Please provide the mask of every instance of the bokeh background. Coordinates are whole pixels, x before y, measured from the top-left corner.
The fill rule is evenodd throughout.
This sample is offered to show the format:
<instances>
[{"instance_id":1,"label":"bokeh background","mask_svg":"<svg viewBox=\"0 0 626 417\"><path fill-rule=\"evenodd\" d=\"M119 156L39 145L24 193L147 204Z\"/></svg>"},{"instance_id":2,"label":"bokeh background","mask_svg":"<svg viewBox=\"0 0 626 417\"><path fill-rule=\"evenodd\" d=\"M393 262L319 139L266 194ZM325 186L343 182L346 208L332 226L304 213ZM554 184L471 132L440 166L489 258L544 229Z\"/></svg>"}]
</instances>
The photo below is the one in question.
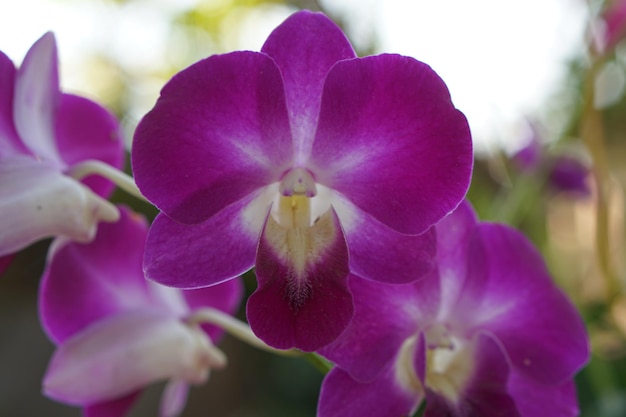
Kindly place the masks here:
<instances>
[{"instance_id":1,"label":"bokeh background","mask_svg":"<svg viewBox=\"0 0 626 417\"><path fill-rule=\"evenodd\" d=\"M469 197L483 220L506 222L522 230L540 248L557 283L567 292L587 321L593 350L591 362L577 377L582 417L626 417L626 320L624 222L624 188L626 184L626 40L625 0L473 0L288 0L25 0L0 3L0 47L18 66L31 44L49 29L55 32L59 46L62 89L92 98L116 112L123 124L129 150L137 121L152 107L162 86L174 73L209 55L239 49L258 50L271 30L290 14L299 9L322 10L343 28L360 55L388 52L410 55L431 65L447 83L456 106L468 116L475 143L476 161ZM19 254L0 280L0 417L80 416L80 410L52 402L41 395L40 382L53 348L38 325L37 290L46 255L48 241L36 244ZM314 416L321 375L313 365L303 360L271 356L226 336L220 345L229 357L229 367L213 373L208 384L193 389L183 417L206 416L235 417L287 417ZM135 417L155 416L162 384L149 388L131 415ZM151 217L156 210L118 191L112 199L128 204ZM245 276L249 292L254 289L254 277ZM607 33L616 35L603 45Z\"/></svg>"}]
</instances>

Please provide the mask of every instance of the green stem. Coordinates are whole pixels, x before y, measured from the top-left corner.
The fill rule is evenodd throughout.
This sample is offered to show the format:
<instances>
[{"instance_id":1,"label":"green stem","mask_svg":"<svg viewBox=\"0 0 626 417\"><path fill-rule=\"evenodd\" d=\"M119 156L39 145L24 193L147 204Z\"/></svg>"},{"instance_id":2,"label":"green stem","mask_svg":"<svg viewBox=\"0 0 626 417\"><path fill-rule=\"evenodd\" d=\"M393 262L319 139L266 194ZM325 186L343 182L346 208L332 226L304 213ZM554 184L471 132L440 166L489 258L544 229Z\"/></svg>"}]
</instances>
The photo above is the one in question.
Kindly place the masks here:
<instances>
[{"instance_id":1,"label":"green stem","mask_svg":"<svg viewBox=\"0 0 626 417\"><path fill-rule=\"evenodd\" d=\"M193 312L188 321L194 324L199 324L206 323L215 325L221 328L231 335L252 346L277 355L294 357L303 355L302 352L294 349L286 350L281 350L270 347L261 340L255 335L247 324L219 310L207 307L205 307Z\"/></svg>"},{"instance_id":2,"label":"green stem","mask_svg":"<svg viewBox=\"0 0 626 417\"><path fill-rule=\"evenodd\" d=\"M609 232L610 228L609 207L610 174L604 140L604 129L602 115L593 105L593 97L594 93L593 84L599 64L596 64L589 70L583 91L584 107L580 128L582 139L590 154L593 162L593 172L597 187L596 218L596 234L595 238L596 244L598 264L601 273L604 278L606 287L606 299L609 304L620 292L620 286L618 276L612 265L609 243L610 239Z\"/></svg>"},{"instance_id":3,"label":"green stem","mask_svg":"<svg viewBox=\"0 0 626 417\"><path fill-rule=\"evenodd\" d=\"M316 368L324 375L325 375L333 368L333 364L324 358L317 354L313 353L305 354L305 358Z\"/></svg>"}]
</instances>

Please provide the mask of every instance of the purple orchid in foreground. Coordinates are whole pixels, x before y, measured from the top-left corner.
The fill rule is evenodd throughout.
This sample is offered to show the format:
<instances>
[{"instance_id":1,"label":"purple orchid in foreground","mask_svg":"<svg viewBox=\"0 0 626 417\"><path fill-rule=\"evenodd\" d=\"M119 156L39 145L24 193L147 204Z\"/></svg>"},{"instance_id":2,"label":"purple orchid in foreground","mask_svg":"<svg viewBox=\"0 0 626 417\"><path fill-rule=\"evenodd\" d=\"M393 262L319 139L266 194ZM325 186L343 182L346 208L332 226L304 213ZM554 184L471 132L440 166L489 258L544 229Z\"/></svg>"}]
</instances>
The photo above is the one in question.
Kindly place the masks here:
<instances>
[{"instance_id":1,"label":"purple orchid in foreground","mask_svg":"<svg viewBox=\"0 0 626 417\"><path fill-rule=\"evenodd\" d=\"M539 254L523 235L507 226L478 222L468 204L464 204L437 225L437 271L430 276L410 284L386 285L375 282L361 282L353 287L356 315L344 334L319 352L336 363L323 382L318 409L318 417L374 415L378 417L398 417L410 415L426 400L425 417L515 417L572 417L578 414L573 377L589 358L588 338L582 320L572 304L553 283Z\"/></svg>"},{"instance_id":2,"label":"purple orchid in foreground","mask_svg":"<svg viewBox=\"0 0 626 417\"><path fill-rule=\"evenodd\" d=\"M247 317L254 332L272 347L315 350L333 341L343 330L353 316L353 304L348 282L349 276L356 287L360 278L407 283L431 271L435 236L426 230L458 205L468 188L472 165L471 137L465 116L453 107L446 85L429 66L406 56L382 55L358 58L342 31L323 14L304 11L293 14L269 36L260 53L247 51L211 56L178 73L163 89L155 107L141 121L135 133L132 155L133 172L139 188L161 211L149 233L144 264L148 278L170 286L188 288L209 286L231 279L255 266L258 288L248 300Z\"/></svg>"},{"instance_id":3,"label":"purple orchid in foreground","mask_svg":"<svg viewBox=\"0 0 626 417\"><path fill-rule=\"evenodd\" d=\"M51 258L44 274L40 294L40 312L44 328L58 347L51 361L43 382L44 394L65 403L83 407L86 417L119 417L126 414L143 388L150 383L169 379L161 403L160 417L173 417L179 414L185 405L189 384L198 384L207 381L210 369L224 367L227 358L213 345L222 332L217 327L195 324L188 319L198 308L209 307L232 314L241 302L243 288L239 279L205 289L185 291L164 287L145 279L141 268L147 224L144 219L122 207L120 221L113 224L102 224L94 241L87 245L60 239L53 244Z\"/></svg>"},{"instance_id":4,"label":"purple orchid in foreground","mask_svg":"<svg viewBox=\"0 0 626 417\"><path fill-rule=\"evenodd\" d=\"M89 177L80 182L70 177L73 167L86 160L96 159L115 167L121 166L123 159L123 149L118 121L108 111L88 99L60 92L56 43L53 33L46 33L29 50L18 71L6 55L0 52L0 213L0 257L14 252L41 238L63 235L82 242L90 241L95 234L97 221L116 221L119 217L118 210L105 199L113 189L113 184L101 178Z\"/></svg>"}]
</instances>

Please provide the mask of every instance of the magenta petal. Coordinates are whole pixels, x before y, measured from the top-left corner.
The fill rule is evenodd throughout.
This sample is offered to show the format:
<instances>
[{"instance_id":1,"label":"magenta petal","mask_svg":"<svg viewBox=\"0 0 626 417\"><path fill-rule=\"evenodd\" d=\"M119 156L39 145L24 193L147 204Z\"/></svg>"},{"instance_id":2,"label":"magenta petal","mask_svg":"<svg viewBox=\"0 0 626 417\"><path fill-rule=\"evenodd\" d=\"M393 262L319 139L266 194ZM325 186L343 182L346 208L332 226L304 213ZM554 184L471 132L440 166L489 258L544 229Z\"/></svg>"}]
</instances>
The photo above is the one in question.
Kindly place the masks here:
<instances>
[{"instance_id":1,"label":"magenta petal","mask_svg":"<svg viewBox=\"0 0 626 417\"><path fill-rule=\"evenodd\" d=\"M57 50L55 38L53 32L47 32L30 48L17 74L14 102L14 113L15 127L26 146L38 157L60 163L54 132L54 123L58 104L60 97Z\"/></svg>"},{"instance_id":2,"label":"magenta petal","mask_svg":"<svg viewBox=\"0 0 626 417\"><path fill-rule=\"evenodd\" d=\"M0 50L0 159L5 156L17 152L28 154L28 151L21 142L15 129L13 117L13 101L15 85L16 71L15 67L11 60L4 54Z\"/></svg>"},{"instance_id":3,"label":"magenta petal","mask_svg":"<svg viewBox=\"0 0 626 417\"><path fill-rule=\"evenodd\" d=\"M455 310L468 312L475 310L474 297L468 294L480 296L488 279L485 250L483 243L476 235L477 217L468 201L463 201L456 209L436 226L437 242L437 253L438 285L441 293L440 310L442 317L450 317L450 312ZM464 299L468 300L461 310L458 305L459 301ZM467 318L468 314L462 313L458 315L461 321Z\"/></svg>"},{"instance_id":4,"label":"magenta petal","mask_svg":"<svg viewBox=\"0 0 626 417\"><path fill-rule=\"evenodd\" d=\"M342 369L336 367L327 374L322 384L318 406L317 417L361 417L365 416L386 417L395 417L411 415L422 400L421 396L406 390L398 385L392 367L388 367L382 375L372 382L366 383L361 383L354 380Z\"/></svg>"},{"instance_id":5,"label":"magenta petal","mask_svg":"<svg viewBox=\"0 0 626 417\"><path fill-rule=\"evenodd\" d=\"M8 270L8 268L13 260L14 256L14 254L4 256L0 256L0 276L2 276L2 275L7 268Z\"/></svg>"},{"instance_id":6,"label":"magenta petal","mask_svg":"<svg viewBox=\"0 0 626 417\"><path fill-rule=\"evenodd\" d=\"M121 208L122 215L119 222L111 224L101 224L96 239L90 244L68 243L54 250L42 278L39 303L43 327L54 342L61 342L92 323L120 311L145 308L152 309L163 308L149 290L142 271L142 256L147 227L146 220L134 214L127 209Z\"/></svg>"},{"instance_id":7,"label":"magenta petal","mask_svg":"<svg viewBox=\"0 0 626 417\"><path fill-rule=\"evenodd\" d=\"M292 146L281 76L275 63L265 54L250 52L235 52L230 54L211 56L178 73L163 89L155 107L142 119L135 133L132 154L132 165L137 184L146 197L172 218L183 223L200 223L259 188L277 181L292 162Z\"/></svg>"},{"instance_id":8,"label":"magenta petal","mask_svg":"<svg viewBox=\"0 0 626 417\"><path fill-rule=\"evenodd\" d=\"M421 235L407 235L401 234L379 222L369 215L343 199L339 204L333 203L343 226L350 254L350 268L351 272L363 278L388 283L407 283L417 280L434 269L436 242L434 229L425 232Z\"/></svg>"},{"instance_id":9,"label":"magenta petal","mask_svg":"<svg viewBox=\"0 0 626 417\"><path fill-rule=\"evenodd\" d=\"M210 286L237 277L254 266L257 244L264 216L267 211L263 194L252 194L231 205L201 224L190 225L180 224L163 214L158 215L152 225L148 234L144 264L145 273L148 278L165 285L181 288L194 288Z\"/></svg>"},{"instance_id":10,"label":"magenta petal","mask_svg":"<svg viewBox=\"0 0 626 417\"><path fill-rule=\"evenodd\" d=\"M58 148L60 156L65 163L70 166L82 161L92 159L102 161L115 168L122 168L124 153L121 128L114 115L96 103L85 98L68 94L61 94L55 127ZM98 194L104 197L108 196L114 188L114 184L97 175L86 178L82 181Z\"/></svg>"},{"instance_id":11,"label":"magenta petal","mask_svg":"<svg viewBox=\"0 0 626 417\"><path fill-rule=\"evenodd\" d=\"M424 304L419 301L422 292L417 283L392 285L366 280L354 276L350 276L350 288L354 299L355 315L349 325L336 341L318 351L322 355L347 371L355 379L362 382L371 382L387 366L393 361L404 341L416 333L420 324L428 321L435 314L438 301L436 293L428 292L423 294ZM436 281L435 276L423 278L423 282Z\"/></svg>"},{"instance_id":12,"label":"magenta petal","mask_svg":"<svg viewBox=\"0 0 626 417\"><path fill-rule=\"evenodd\" d=\"M554 386L539 384L517 373L512 373L508 385L508 389L515 401L522 416L543 417L574 417L579 415L579 409L576 396L576 388L573 381L568 381L563 384Z\"/></svg>"},{"instance_id":13,"label":"magenta petal","mask_svg":"<svg viewBox=\"0 0 626 417\"><path fill-rule=\"evenodd\" d=\"M584 324L576 309L560 290L552 282L541 256L528 240L519 232L507 226L483 224L477 229L489 252L488 279L480 294L459 303L458 315L466 314L462 307L473 302L475 314L471 320L475 326L492 332L502 343L516 370L526 376L540 382L551 384L559 384L572 377L574 373L585 364L589 356L589 344Z\"/></svg>"},{"instance_id":14,"label":"magenta petal","mask_svg":"<svg viewBox=\"0 0 626 417\"><path fill-rule=\"evenodd\" d=\"M603 52L614 48L623 37L626 31L626 1L617 0L610 3L603 12L603 16L606 27L605 31L604 48Z\"/></svg>"},{"instance_id":15,"label":"magenta petal","mask_svg":"<svg viewBox=\"0 0 626 417\"><path fill-rule=\"evenodd\" d=\"M560 191L576 193L582 196L591 196L591 190L587 182L587 178L590 173L590 169L584 165L581 161L573 157L565 155L562 155L555 158L552 164L549 176L549 184L558 192Z\"/></svg>"},{"instance_id":16,"label":"magenta petal","mask_svg":"<svg viewBox=\"0 0 626 417\"><path fill-rule=\"evenodd\" d=\"M474 373L456 400L449 399L427 387L426 394L426 408L423 417L521 417L512 398L507 391L507 381L509 377L509 370L507 360L496 343L487 336L479 335L475 343Z\"/></svg>"},{"instance_id":17,"label":"magenta petal","mask_svg":"<svg viewBox=\"0 0 626 417\"><path fill-rule=\"evenodd\" d=\"M265 43L261 51L272 57L280 69L285 88L286 101L294 139L294 145L297 163L302 163L309 154L318 118L323 85L330 68L339 60L355 58L356 54L340 28L325 15L304 10L293 14L274 30Z\"/></svg>"},{"instance_id":18,"label":"magenta petal","mask_svg":"<svg viewBox=\"0 0 626 417\"><path fill-rule=\"evenodd\" d=\"M84 417L125 417L136 401L141 391L136 392L120 398L91 405L84 408L83 413Z\"/></svg>"},{"instance_id":19,"label":"magenta petal","mask_svg":"<svg viewBox=\"0 0 626 417\"><path fill-rule=\"evenodd\" d=\"M304 266L298 263L299 248L289 247L290 236L281 236L280 228L270 215L264 228L257 251L256 270L258 289L248 298L247 311L247 318L254 333L270 346L281 349L296 348L306 351L314 351L332 342L345 329L353 315L352 297L348 288L348 278L349 272L347 247L336 213L331 209L306 231L300 230L296 233L310 233L304 238L314 249L307 252Z\"/></svg>"},{"instance_id":20,"label":"magenta petal","mask_svg":"<svg viewBox=\"0 0 626 417\"><path fill-rule=\"evenodd\" d=\"M311 168L318 182L342 193L345 197L378 220L402 233L420 234L457 206L467 191L473 162L470 131L464 115L453 107L446 85L430 67L411 58L395 55L379 55L338 62L329 73L324 88L318 128L311 156Z\"/></svg>"}]
</instances>

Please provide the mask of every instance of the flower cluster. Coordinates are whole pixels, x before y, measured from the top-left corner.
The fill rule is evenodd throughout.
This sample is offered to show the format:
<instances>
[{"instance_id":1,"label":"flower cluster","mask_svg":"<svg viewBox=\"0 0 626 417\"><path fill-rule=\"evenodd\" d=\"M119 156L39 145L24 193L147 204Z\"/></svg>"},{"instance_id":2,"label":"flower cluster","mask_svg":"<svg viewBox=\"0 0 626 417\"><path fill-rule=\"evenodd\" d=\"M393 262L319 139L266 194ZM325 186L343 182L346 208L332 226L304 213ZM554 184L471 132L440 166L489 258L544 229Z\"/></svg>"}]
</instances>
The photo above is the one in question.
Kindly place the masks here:
<instances>
[{"instance_id":1,"label":"flower cluster","mask_svg":"<svg viewBox=\"0 0 626 417\"><path fill-rule=\"evenodd\" d=\"M46 34L31 48L19 70L0 53L0 256L10 255L38 239L54 236L41 284L39 305L42 327L57 347L42 382L46 396L83 409L86 417L125 416L143 388L156 381L167 381L159 415L173 417L182 413L190 385L206 382L211 370L226 366L226 355L215 346L224 329L276 354L292 353L291 348L328 358L334 365L322 384L317 417L374 415L388 417L411 416L425 399L424 416L576 416L577 406L573 377L588 359L588 339L581 318L564 294L553 284L540 255L520 233L507 226L479 222L466 198L473 164L471 135L465 116L454 107L446 85L429 66L410 57L386 54L358 58L342 31L323 14L303 11L295 13L273 31L259 52L243 51L208 57L176 74L164 87L153 109L143 117L135 131L131 159L138 190L161 211L151 224L130 209L106 201L115 183L132 192L135 186L120 173L122 153L118 123L108 111L85 98L60 93L54 35ZM248 325L232 318L244 296L240 276L253 268L258 286L245 302Z\"/></svg>"},{"instance_id":2,"label":"flower cluster","mask_svg":"<svg viewBox=\"0 0 626 417\"><path fill-rule=\"evenodd\" d=\"M572 377L586 361L589 354L584 325L577 311L552 282L539 254L521 234L508 226L478 222L470 206L466 203L437 225L437 268L430 276L410 284L387 286L372 282L363 283L354 289L356 315L348 328L334 343L322 349L321 353L339 365L326 376L320 396L318 417L375 415L383 417L411 415L425 398L426 404L424 416L574 416L578 414ZM348 399L355 397L362 398L358 403Z\"/></svg>"}]
</instances>

